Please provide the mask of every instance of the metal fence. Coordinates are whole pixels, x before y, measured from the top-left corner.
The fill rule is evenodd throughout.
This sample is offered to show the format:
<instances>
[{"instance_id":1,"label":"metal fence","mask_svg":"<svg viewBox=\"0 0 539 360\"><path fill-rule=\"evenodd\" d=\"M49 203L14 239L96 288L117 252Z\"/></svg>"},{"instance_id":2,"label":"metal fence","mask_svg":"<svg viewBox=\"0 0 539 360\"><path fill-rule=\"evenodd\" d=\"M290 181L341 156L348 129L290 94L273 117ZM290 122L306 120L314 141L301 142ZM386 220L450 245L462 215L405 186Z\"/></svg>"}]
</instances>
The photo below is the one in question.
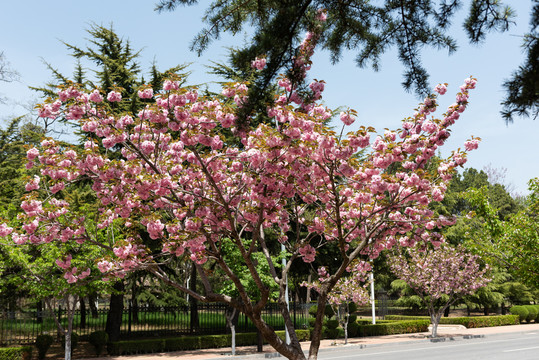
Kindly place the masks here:
<instances>
[{"instance_id":1,"label":"metal fence","mask_svg":"<svg viewBox=\"0 0 539 360\"><path fill-rule=\"evenodd\" d=\"M136 308L128 307L122 313L121 338L167 336L193 334L220 334L228 332L225 314L227 308L226 304L212 303L199 303L196 310L188 306L172 307L140 307ZM35 311L0 312L0 346L19 344L30 344L34 342L37 335L42 334L56 335L58 331L54 320L55 316L63 325L67 325L67 317L63 309L59 308L54 311L47 311L39 313ZM73 329L79 336L84 337L95 331L105 330L108 309L100 309L95 313L87 312L81 316L80 310L76 310L73 321ZM295 329L308 328L308 304L290 302L290 311ZM262 314L263 319L272 327L277 330L284 330L284 321L277 304L272 303L267 305ZM246 316L240 314L237 319L236 332L252 332L257 330Z\"/></svg>"}]
</instances>

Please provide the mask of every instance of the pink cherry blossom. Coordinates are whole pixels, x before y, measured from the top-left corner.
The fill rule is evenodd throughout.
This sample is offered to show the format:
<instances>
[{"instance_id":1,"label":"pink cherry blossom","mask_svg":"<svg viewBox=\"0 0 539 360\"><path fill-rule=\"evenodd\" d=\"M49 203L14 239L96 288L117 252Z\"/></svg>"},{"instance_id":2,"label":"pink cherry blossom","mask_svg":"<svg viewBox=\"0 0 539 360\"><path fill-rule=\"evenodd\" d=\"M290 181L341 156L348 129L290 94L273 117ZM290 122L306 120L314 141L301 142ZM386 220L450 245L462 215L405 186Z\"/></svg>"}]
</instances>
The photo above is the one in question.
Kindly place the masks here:
<instances>
[{"instance_id":1,"label":"pink cherry blossom","mask_svg":"<svg viewBox=\"0 0 539 360\"><path fill-rule=\"evenodd\" d=\"M251 62L251 67L256 69L258 70L262 70L266 65L266 59L264 58L257 58Z\"/></svg>"},{"instance_id":2,"label":"pink cherry blossom","mask_svg":"<svg viewBox=\"0 0 539 360\"><path fill-rule=\"evenodd\" d=\"M110 91L107 96L107 100L110 102L120 102L122 98L121 94L119 92L115 91Z\"/></svg>"},{"instance_id":3,"label":"pink cherry blossom","mask_svg":"<svg viewBox=\"0 0 539 360\"><path fill-rule=\"evenodd\" d=\"M89 96L89 100L96 103L100 103L103 101L103 97L97 89L92 92L91 92ZM109 101L111 101L110 99Z\"/></svg>"},{"instance_id":4,"label":"pink cherry blossom","mask_svg":"<svg viewBox=\"0 0 539 360\"><path fill-rule=\"evenodd\" d=\"M346 125L351 125L353 122L354 124L355 119L353 116L348 113L344 112L341 112L340 115L340 120Z\"/></svg>"},{"instance_id":5,"label":"pink cherry blossom","mask_svg":"<svg viewBox=\"0 0 539 360\"><path fill-rule=\"evenodd\" d=\"M315 259L316 252L314 248L310 245L305 245L299 249L299 254L303 257L303 261L307 263L310 263L314 261Z\"/></svg>"}]
</instances>

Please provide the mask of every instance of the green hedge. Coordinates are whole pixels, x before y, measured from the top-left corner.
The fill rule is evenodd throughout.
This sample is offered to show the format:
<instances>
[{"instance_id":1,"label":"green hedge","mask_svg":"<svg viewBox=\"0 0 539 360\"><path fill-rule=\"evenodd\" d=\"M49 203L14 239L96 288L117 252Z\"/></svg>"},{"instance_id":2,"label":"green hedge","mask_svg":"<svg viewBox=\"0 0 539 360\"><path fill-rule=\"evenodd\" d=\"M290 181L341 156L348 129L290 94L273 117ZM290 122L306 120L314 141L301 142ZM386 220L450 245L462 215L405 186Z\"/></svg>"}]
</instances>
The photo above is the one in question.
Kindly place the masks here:
<instances>
[{"instance_id":1,"label":"green hedge","mask_svg":"<svg viewBox=\"0 0 539 360\"><path fill-rule=\"evenodd\" d=\"M32 346L24 346L22 347L14 347L0 348L0 360L30 360L32 353Z\"/></svg>"},{"instance_id":2,"label":"green hedge","mask_svg":"<svg viewBox=\"0 0 539 360\"><path fill-rule=\"evenodd\" d=\"M152 353L213 348L231 347L231 333L224 335L215 335L187 336L157 339L135 340L113 342L108 344L108 353L114 356L136 354ZM236 346L244 346L257 344L257 333L238 333L236 336ZM304 341L309 340L310 334L308 330L295 330L299 341ZM284 340L285 336L285 331L276 331L277 335Z\"/></svg>"},{"instance_id":3,"label":"green hedge","mask_svg":"<svg viewBox=\"0 0 539 360\"><path fill-rule=\"evenodd\" d=\"M521 323L525 321L529 323L532 321L539 322L539 305L517 305L510 308L511 313L519 316L520 320Z\"/></svg>"},{"instance_id":4,"label":"green hedge","mask_svg":"<svg viewBox=\"0 0 539 360\"><path fill-rule=\"evenodd\" d=\"M515 325L519 323L519 315L500 315L498 316L487 316L465 317L444 317L440 319L440 324L457 324L465 326L467 328L474 328L498 326L511 325ZM430 324L430 318L426 316L423 317L419 316L415 317L413 316L387 315L384 319L391 320L428 320Z\"/></svg>"},{"instance_id":5,"label":"green hedge","mask_svg":"<svg viewBox=\"0 0 539 360\"><path fill-rule=\"evenodd\" d=\"M420 332L424 332L428 331L428 327L430 324L430 320L421 319L417 320L408 320L385 322L377 322L377 324L359 325L357 335L365 337L366 336L376 336L398 334L413 333Z\"/></svg>"}]
</instances>

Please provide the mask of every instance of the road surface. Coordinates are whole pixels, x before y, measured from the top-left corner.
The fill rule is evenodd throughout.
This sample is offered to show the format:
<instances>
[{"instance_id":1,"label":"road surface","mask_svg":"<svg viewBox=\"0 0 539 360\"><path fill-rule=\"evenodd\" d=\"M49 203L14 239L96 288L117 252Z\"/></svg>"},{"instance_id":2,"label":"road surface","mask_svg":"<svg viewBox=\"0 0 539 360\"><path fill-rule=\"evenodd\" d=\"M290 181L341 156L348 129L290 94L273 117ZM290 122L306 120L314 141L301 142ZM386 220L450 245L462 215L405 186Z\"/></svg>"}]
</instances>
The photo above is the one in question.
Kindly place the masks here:
<instances>
[{"instance_id":1,"label":"road surface","mask_svg":"<svg viewBox=\"0 0 539 360\"><path fill-rule=\"evenodd\" d=\"M319 352L319 360L392 360L478 360L482 359L495 360L539 360L539 331L531 332L503 334L486 337L475 336L468 339L450 340L435 342L414 342L394 344L387 344L383 346L368 346L362 347L356 346L337 348Z\"/></svg>"}]
</instances>

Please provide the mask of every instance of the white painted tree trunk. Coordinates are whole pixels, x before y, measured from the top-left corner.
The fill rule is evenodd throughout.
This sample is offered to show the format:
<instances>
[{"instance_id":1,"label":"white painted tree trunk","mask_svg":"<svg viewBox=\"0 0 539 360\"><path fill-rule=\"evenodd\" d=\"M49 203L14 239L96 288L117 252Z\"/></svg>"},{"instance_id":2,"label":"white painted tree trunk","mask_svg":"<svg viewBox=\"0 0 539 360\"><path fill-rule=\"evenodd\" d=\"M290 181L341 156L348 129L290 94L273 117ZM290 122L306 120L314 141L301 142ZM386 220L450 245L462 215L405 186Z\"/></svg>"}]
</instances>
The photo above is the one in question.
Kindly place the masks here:
<instances>
[{"instance_id":1,"label":"white painted tree trunk","mask_svg":"<svg viewBox=\"0 0 539 360\"><path fill-rule=\"evenodd\" d=\"M233 356L236 355L236 346L235 337L236 333L235 330L235 326L233 325L231 325L231 344L232 350L231 352Z\"/></svg>"}]
</instances>

